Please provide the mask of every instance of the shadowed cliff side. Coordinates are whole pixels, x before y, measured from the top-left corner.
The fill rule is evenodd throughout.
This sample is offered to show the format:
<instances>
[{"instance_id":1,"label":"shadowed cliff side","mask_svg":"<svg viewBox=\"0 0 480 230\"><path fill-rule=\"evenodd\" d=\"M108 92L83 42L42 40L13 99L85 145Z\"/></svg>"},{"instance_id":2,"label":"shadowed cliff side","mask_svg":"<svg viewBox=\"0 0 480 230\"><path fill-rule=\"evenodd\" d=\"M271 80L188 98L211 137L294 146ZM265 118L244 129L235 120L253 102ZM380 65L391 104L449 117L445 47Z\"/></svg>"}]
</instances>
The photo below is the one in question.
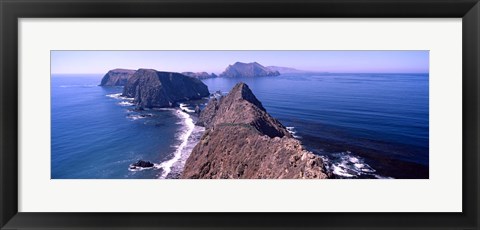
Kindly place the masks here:
<instances>
[{"instance_id":1,"label":"shadowed cliff side","mask_svg":"<svg viewBox=\"0 0 480 230\"><path fill-rule=\"evenodd\" d=\"M138 108L167 107L172 107L178 102L201 98L209 95L208 87L198 79L186 76L178 73L168 72L161 72L151 69L139 69L130 77L125 86L123 92L123 96L134 98L134 102Z\"/></svg>"},{"instance_id":2,"label":"shadowed cliff side","mask_svg":"<svg viewBox=\"0 0 480 230\"><path fill-rule=\"evenodd\" d=\"M218 100L213 98L200 114L199 123L207 128L199 143L195 146L186 162L181 178L242 178L246 179L265 178L321 178L327 178L322 159L303 148L300 142L292 137L281 123L269 115L247 85L239 82L228 95Z\"/></svg>"}]
</instances>

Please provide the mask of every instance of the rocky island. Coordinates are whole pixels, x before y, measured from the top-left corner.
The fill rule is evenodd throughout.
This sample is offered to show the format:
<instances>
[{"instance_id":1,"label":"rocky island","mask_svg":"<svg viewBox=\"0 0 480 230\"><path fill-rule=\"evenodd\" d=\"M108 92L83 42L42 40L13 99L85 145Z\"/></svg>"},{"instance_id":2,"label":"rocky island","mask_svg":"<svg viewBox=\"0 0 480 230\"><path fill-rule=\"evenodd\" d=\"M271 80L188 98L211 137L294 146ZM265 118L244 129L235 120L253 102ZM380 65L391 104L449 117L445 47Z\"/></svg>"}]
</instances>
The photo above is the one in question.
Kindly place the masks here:
<instances>
[{"instance_id":1,"label":"rocky island","mask_svg":"<svg viewBox=\"0 0 480 230\"><path fill-rule=\"evenodd\" d=\"M109 71L104 75L104 76L101 81L100 86L124 86L127 82L130 77L135 73L135 70L123 69L114 69Z\"/></svg>"},{"instance_id":2,"label":"rocky island","mask_svg":"<svg viewBox=\"0 0 480 230\"><path fill-rule=\"evenodd\" d=\"M201 80L191 77L189 77L179 73L169 72L162 72L151 69L138 69L127 81L123 90L122 96L127 97L134 98L133 102L137 107L138 109L160 107L174 107L179 102L197 99L200 99L209 95L208 87Z\"/></svg>"},{"instance_id":3,"label":"rocky island","mask_svg":"<svg viewBox=\"0 0 480 230\"><path fill-rule=\"evenodd\" d=\"M229 65L224 72L219 75L221 77L260 77L277 76L281 74L277 71L273 71L267 68L256 62L251 63L247 63L237 62L232 65Z\"/></svg>"},{"instance_id":4,"label":"rocky island","mask_svg":"<svg viewBox=\"0 0 480 230\"><path fill-rule=\"evenodd\" d=\"M294 138L281 123L267 113L265 109L246 84L238 83L226 96L219 99L213 98L200 114L198 124L206 127L206 131L192 151L187 160L181 178L202 179L211 178L222 179L235 178L252 179L261 178L268 179L283 178L287 179L302 178L314 178L323 179L328 178L322 159L316 155L304 149L299 141Z\"/></svg>"},{"instance_id":5,"label":"rocky island","mask_svg":"<svg viewBox=\"0 0 480 230\"><path fill-rule=\"evenodd\" d=\"M214 78L219 77L216 74L212 73L213 74L209 74L206 72L182 72L181 74L191 77L197 78L199 79L203 79Z\"/></svg>"}]
</instances>

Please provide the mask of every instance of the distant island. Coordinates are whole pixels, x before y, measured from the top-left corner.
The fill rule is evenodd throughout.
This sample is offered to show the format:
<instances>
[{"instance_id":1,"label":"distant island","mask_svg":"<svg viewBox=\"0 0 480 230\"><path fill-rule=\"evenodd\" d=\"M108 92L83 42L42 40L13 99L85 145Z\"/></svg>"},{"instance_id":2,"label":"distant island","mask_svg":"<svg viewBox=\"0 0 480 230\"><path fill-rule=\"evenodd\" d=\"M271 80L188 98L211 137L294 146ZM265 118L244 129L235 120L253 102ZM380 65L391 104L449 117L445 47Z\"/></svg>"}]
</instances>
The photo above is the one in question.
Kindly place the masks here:
<instances>
[{"instance_id":1,"label":"distant island","mask_svg":"<svg viewBox=\"0 0 480 230\"><path fill-rule=\"evenodd\" d=\"M274 71L270 69L265 67L258 63L257 62L249 63L248 63L237 62L232 65L230 65L218 76L223 77L228 77L232 78L241 77L263 77L278 76L281 74L277 71Z\"/></svg>"},{"instance_id":2,"label":"distant island","mask_svg":"<svg viewBox=\"0 0 480 230\"><path fill-rule=\"evenodd\" d=\"M277 67L275 66L265 67L256 62L250 63L235 62L233 65L229 65L218 77L214 72L210 74L206 72L186 72L176 73L182 75L201 80L205 79L221 77L231 78L234 77L265 77L278 76L282 73L292 73L292 71L297 71L302 72L302 71L287 67ZM117 68L109 71L104 75L101 81L100 86L125 86L130 78L135 74L136 70Z\"/></svg>"}]
</instances>

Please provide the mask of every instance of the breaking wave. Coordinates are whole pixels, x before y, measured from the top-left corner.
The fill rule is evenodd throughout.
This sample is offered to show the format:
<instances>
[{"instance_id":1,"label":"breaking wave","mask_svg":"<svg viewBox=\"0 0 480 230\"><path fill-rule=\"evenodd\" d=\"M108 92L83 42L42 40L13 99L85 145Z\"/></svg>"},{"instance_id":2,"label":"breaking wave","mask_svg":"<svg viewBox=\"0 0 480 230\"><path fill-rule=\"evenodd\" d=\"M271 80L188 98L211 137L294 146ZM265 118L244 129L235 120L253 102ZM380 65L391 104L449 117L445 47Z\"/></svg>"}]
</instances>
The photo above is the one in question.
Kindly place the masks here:
<instances>
[{"instance_id":1,"label":"breaking wave","mask_svg":"<svg viewBox=\"0 0 480 230\"><path fill-rule=\"evenodd\" d=\"M187 104L182 103L181 102L179 106L182 111L185 111L190 113L194 113L196 111L192 109L190 109L187 105Z\"/></svg>"},{"instance_id":2,"label":"breaking wave","mask_svg":"<svg viewBox=\"0 0 480 230\"><path fill-rule=\"evenodd\" d=\"M337 177L346 179L351 178L351 179L358 178L365 178L386 179L390 179L392 178L380 176L376 172L376 170L366 163L364 159L351 153L349 150L344 152L334 153L327 156L322 156L325 163L326 169L331 172Z\"/></svg>"},{"instance_id":3,"label":"breaking wave","mask_svg":"<svg viewBox=\"0 0 480 230\"><path fill-rule=\"evenodd\" d=\"M292 134L293 137L298 139L302 137L297 135L296 136L297 130L296 132L295 127L286 127L287 131L291 134Z\"/></svg>"},{"instance_id":4,"label":"breaking wave","mask_svg":"<svg viewBox=\"0 0 480 230\"><path fill-rule=\"evenodd\" d=\"M108 94L105 96L116 99L122 99L120 98L122 94L123 93L117 93L115 94Z\"/></svg>"},{"instance_id":5,"label":"breaking wave","mask_svg":"<svg viewBox=\"0 0 480 230\"><path fill-rule=\"evenodd\" d=\"M131 98L122 96L122 93L116 93L114 94L108 94L105 96L112 98L122 100L133 101L134 99L135 98Z\"/></svg>"}]
</instances>

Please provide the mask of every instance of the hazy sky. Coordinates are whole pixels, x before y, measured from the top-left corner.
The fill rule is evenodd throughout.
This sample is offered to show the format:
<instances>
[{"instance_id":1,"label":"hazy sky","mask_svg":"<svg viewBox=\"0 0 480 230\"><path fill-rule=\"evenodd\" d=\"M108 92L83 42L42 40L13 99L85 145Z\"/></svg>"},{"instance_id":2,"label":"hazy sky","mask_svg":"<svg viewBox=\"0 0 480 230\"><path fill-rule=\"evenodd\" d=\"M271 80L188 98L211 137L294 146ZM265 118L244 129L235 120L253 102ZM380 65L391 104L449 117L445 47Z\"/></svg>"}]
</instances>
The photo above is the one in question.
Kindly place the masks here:
<instances>
[{"instance_id":1,"label":"hazy sky","mask_svg":"<svg viewBox=\"0 0 480 230\"><path fill-rule=\"evenodd\" d=\"M429 51L51 51L51 74L68 73L78 74L87 73L106 73L109 69L122 68L130 69L149 68L164 71L183 72L187 71L198 72L202 71L218 73L222 72L227 66L236 62L257 62L265 66L274 66L290 67L302 70L341 73L429 73Z\"/></svg>"}]
</instances>

